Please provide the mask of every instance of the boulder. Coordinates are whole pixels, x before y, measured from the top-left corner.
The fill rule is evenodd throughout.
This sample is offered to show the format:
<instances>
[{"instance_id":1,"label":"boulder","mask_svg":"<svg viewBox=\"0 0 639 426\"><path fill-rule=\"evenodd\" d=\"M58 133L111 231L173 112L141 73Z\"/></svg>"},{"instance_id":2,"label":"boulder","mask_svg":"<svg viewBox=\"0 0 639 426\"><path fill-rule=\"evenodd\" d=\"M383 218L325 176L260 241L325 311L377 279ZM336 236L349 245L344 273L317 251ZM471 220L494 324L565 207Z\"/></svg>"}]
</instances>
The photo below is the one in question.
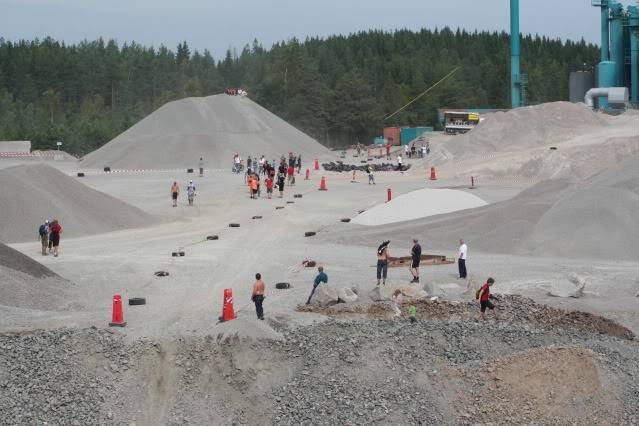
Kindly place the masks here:
<instances>
[{"instance_id":1,"label":"boulder","mask_svg":"<svg viewBox=\"0 0 639 426\"><path fill-rule=\"evenodd\" d=\"M345 303L349 303L356 302L358 299L358 295L350 289L346 288L341 288L338 290L338 294L339 302Z\"/></svg>"},{"instance_id":2,"label":"boulder","mask_svg":"<svg viewBox=\"0 0 639 426\"><path fill-rule=\"evenodd\" d=\"M577 274L573 273L566 279L562 279L554 281L550 283L550 288L547 292L548 295L553 297L568 298L568 297L575 298L579 298L583 296L586 283L585 279Z\"/></svg>"},{"instance_id":3,"label":"boulder","mask_svg":"<svg viewBox=\"0 0 639 426\"><path fill-rule=\"evenodd\" d=\"M338 292L336 289L325 284L320 284L317 288L311 300L311 304L318 306L323 307L331 306L339 302L339 297Z\"/></svg>"},{"instance_id":4,"label":"boulder","mask_svg":"<svg viewBox=\"0 0 639 426\"><path fill-rule=\"evenodd\" d=\"M424 290L418 287L408 286L403 286L399 288L402 292L403 296L409 300L420 300L428 298L429 294Z\"/></svg>"},{"instance_id":5,"label":"boulder","mask_svg":"<svg viewBox=\"0 0 639 426\"><path fill-rule=\"evenodd\" d=\"M374 301L380 301L389 300L389 299L382 290L381 286L376 286L376 287L372 289L369 293L369 297Z\"/></svg>"}]
</instances>

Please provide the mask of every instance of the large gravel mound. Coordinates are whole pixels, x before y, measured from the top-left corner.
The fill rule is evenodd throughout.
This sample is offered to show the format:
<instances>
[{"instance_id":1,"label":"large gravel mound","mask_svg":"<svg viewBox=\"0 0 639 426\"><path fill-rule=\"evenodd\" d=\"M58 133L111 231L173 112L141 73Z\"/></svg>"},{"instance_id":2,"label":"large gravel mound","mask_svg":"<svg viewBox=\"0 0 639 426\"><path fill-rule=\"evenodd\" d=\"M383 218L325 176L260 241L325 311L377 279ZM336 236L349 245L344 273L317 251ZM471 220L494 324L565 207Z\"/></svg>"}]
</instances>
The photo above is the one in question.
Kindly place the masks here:
<instances>
[{"instance_id":1,"label":"large gravel mound","mask_svg":"<svg viewBox=\"0 0 639 426\"><path fill-rule=\"evenodd\" d=\"M483 121L472 131L456 138L455 143L450 145L455 154L466 153L502 152L528 149L568 140L609 125L605 119L583 104L577 104L566 102L553 102L511 110L506 112L498 112L491 114L487 114Z\"/></svg>"},{"instance_id":2,"label":"large gravel mound","mask_svg":"<svg viewBox=\"0 0 639 426\"><path fill-rule=\"evenodd\" d=\"M48 165L38 164L26 166L18 166L0 170L0 180L2 187L0 194L0 211L2 215L0 222L0 241L9 242L38 241L38 227L45 219L54 217L59 219L64 229L64 236L74 237L142 226L154 222L154 218L141 210L110 196L92 189Z\"/></svg>"},{"instance_id":3,"label":"large gravel mound","mask_svg":"<svg viewBox=\"0 0 639 426\"><path fill-rule=\"evenodd\" d=\"M49 310L57 310L66 305L65 296L73 284L59 276L41 264L4 244L0 243L0 299L0 305L18 308Z\"/></svg>"},{"instance_id":4,"label":"large gravel mound","mask_svg":"<svg viewBox=\"0 0 639 426\"><path fill-rule=\"evenodd\" d=\"M453 247L458 238L465 238L473 249L496 253L511 253L524 255L557 256L572 258L596 258L620 260L635 260L639 249L639 229L636 225L636 215L639 210L639 156L633 156L619 165L582 183L576 183L564 178L541 182L510 200L475 209L401 223L371 227L357 227L345 233L342 229L332 237L336 240L351 244L374 245L385 239L409 241L413 236L419 237L427 247L443 249Z\"/></svg>"},{"instance_id":5,"label":"large gravel mound","mask_svg":"<svg viewBox=\"0 0 639 426\"><path fill-rule=\"evenodd\" d=\"M234 153L238 153L245 158L249 155L265 155L270 161L290 152L302 155L304 161L329 155L329 150L310 137L246 97L219 95L199 98L188 98L168 103L99 149L87 155L80 163L82 167L99 168L106 166L123 169L149 168L197 167L199 158L204 157L206 168L218 168L231 167Z\"/></svg>"}]
</instances>

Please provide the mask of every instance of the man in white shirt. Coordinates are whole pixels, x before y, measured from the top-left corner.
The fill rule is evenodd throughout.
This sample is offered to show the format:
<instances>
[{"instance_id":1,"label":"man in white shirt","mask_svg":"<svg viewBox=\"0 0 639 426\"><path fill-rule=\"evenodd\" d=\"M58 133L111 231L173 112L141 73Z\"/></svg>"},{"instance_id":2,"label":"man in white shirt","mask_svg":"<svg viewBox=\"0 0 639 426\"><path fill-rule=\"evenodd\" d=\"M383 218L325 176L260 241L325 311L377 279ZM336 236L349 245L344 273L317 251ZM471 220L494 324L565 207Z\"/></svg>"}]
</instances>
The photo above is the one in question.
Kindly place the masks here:
<instances>
[{"instance_id":1,"label":"man in white shirt","mask_svg":"<svg viewBox=\"0 0 639 426\"><path fill-rule=\"evenodd\" d=\"M459 241L460 247L459 245L458 259L459 279L466 279L467 275L466 265L467 253L468 248L466 244L462 238Z\"/></svg>"},{"instance_id":2,"label":"man in white shirt","mask_svg":"<svg viewBox=\"0 0 639 426\"><path fill-rule=\"evenodd\" d=\"M403 171L402 164L402 157L400 153L397 157L398 169L399 171Z\"/></svg>"}]
</instances>

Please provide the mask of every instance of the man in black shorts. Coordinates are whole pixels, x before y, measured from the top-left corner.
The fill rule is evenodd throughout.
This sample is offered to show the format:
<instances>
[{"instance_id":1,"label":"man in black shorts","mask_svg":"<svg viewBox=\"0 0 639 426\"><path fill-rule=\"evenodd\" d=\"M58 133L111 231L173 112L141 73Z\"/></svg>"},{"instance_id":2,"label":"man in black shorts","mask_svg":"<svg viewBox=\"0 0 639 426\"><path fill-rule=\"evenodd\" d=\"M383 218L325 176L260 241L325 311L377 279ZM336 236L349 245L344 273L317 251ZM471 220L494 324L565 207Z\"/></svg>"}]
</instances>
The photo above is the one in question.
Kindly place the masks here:
<instances>
[{"instance_id":1,"label":"man in black shorts","mask_svg":"<svg viewBox=\"0 0 639 426\"><path fill-rule=\"evenodd\" d=\"M491 301L490 299L497 300L494 296L490 294L490 288L496 281L492 278L488 278L487 282L478 290L477 297L479 301L480 305L480 309L481 319L484 320L485 318L485 313L486 309L490 309L494 314L496 319L498 319L497 313L495 309L495 305Z\"/></svg>"},{"instance_id":2,"label":"man in black shorts","mask_svg":"<svg viewBox=\"0 0 639 426\"><path fill-rule=\"evenodd\" d=\"M421 257L421 247L419 244L417 239L413 239L414 244L411 251L411 255L412 261L410 270L413 276L411 283L419 283L419 268Z\"/></svg>"}]
</instances>

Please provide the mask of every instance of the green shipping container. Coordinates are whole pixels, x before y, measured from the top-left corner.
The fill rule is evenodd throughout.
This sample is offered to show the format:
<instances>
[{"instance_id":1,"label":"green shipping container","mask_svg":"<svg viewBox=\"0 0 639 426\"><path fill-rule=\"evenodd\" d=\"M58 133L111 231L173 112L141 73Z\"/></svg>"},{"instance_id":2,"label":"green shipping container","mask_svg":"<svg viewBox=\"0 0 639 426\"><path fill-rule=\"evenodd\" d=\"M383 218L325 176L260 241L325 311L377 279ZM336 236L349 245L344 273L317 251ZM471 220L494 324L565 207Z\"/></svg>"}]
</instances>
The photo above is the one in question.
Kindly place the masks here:
<instances>
[{"instance_id":1,"label":"green shipping container","mask_svg":"<svg viewBox=\"0 0 639 426\"><path fill-rule=\"evenodd\" d=\"M426 132L432 132L434 127L407 127L405 128L401 128L400 135L401 144L404 145L408 144Z\"/></svg>"},{"instance_id":2,"label":"green shipping container","mask_svg":"<svg viewBox=\"0 0 639 426\"><path fill-rule=\"evenodd\" d=\"M377 145L382 145L386 144L386 139L383 137L376 137L374 140L374 144Z\"/></svg>"}]
</instances>

